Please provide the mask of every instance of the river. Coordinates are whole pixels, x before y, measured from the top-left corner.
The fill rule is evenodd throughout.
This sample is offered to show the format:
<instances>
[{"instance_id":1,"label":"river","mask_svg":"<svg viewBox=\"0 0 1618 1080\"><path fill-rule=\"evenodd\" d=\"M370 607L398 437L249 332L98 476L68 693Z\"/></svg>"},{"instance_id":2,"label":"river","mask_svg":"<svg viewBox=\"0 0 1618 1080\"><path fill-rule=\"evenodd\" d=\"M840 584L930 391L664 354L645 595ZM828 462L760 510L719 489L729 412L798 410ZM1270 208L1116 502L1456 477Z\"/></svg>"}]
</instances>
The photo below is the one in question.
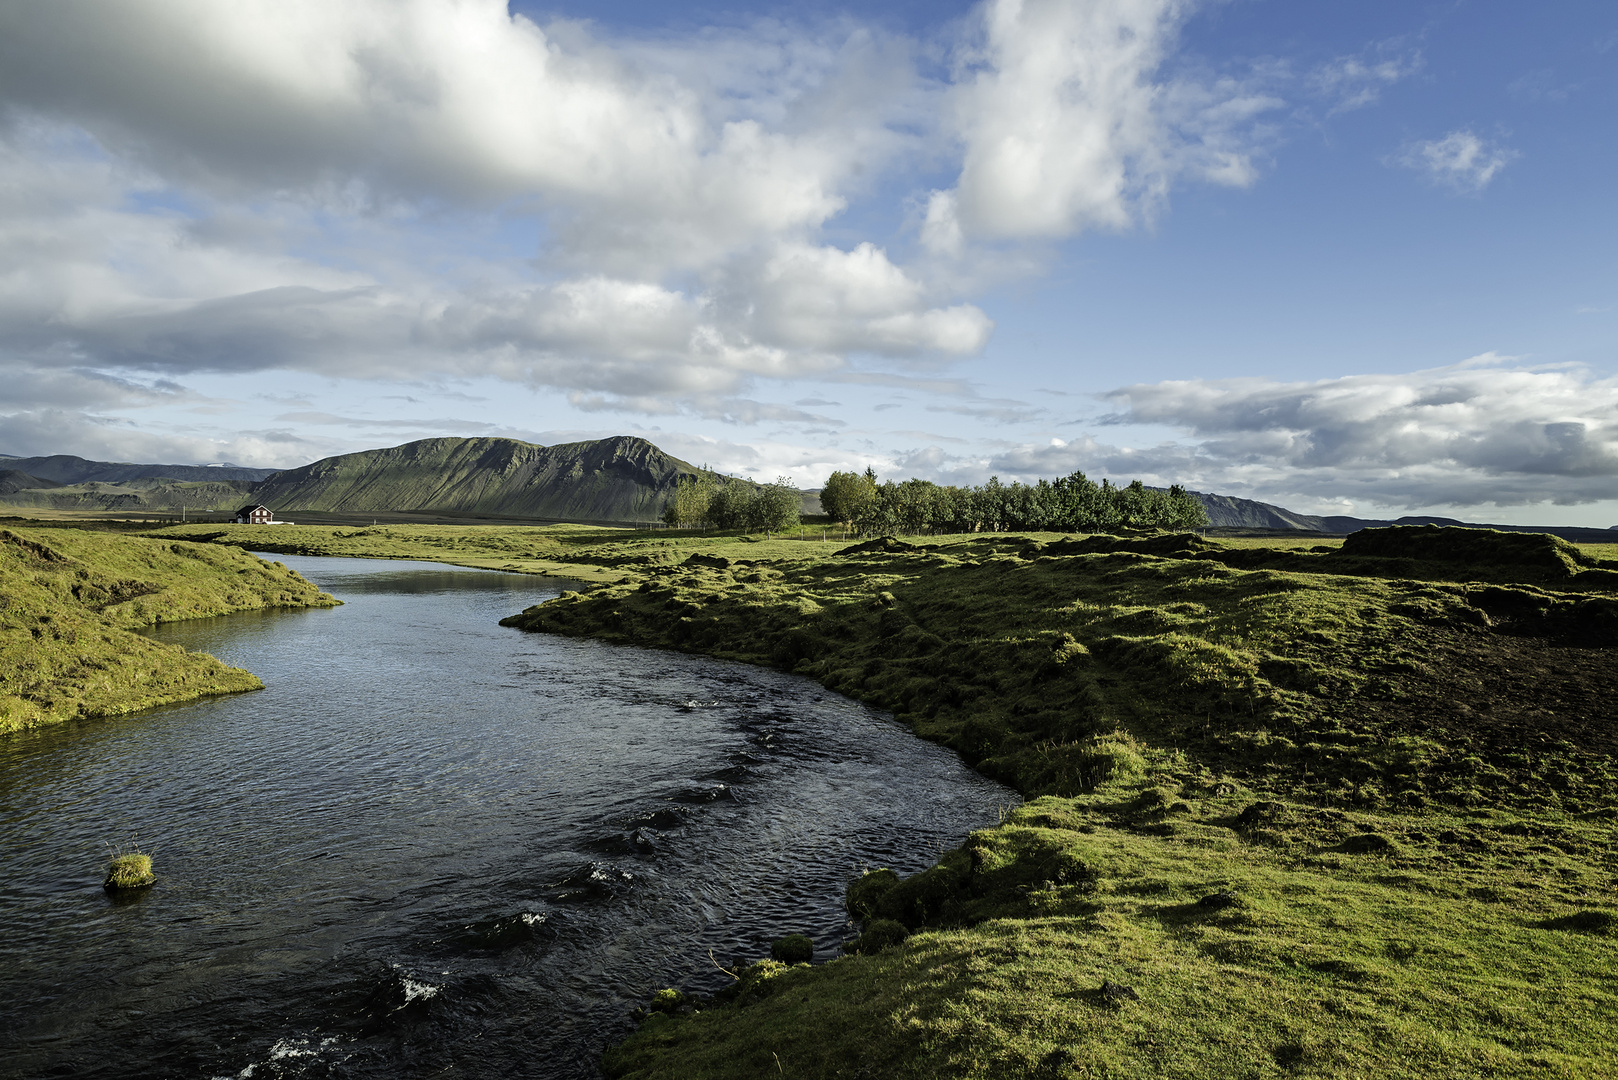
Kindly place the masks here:
<instances>
[{"instance_id":1,"label":"river","mask_svg":"<svg viewBox=\"0 0 1618 1080\"><path fill-rule=\"evenodd\" d=\"M107 720L56 725L0 741L0 1075L20 1077L396 1077L410 1074L595 1078L600 1050L631 1031L630 1010L664 985L709 992L727 981L710 960L757 959L784 933L810 933L821 963L851 934L840 901L845 883L864 866L918 871L1017 798L878 712L791 675L700 657L525 633L496 622L565 588L565 582L422 563L280 556L282 561L346 602L334 609L248 613L156 627L150 636L208 652L262 676L267 689ZM154 855L158 884L131 897L111 898L99 886L108 847L134 843Z\"/></svg>"}]
</instances>

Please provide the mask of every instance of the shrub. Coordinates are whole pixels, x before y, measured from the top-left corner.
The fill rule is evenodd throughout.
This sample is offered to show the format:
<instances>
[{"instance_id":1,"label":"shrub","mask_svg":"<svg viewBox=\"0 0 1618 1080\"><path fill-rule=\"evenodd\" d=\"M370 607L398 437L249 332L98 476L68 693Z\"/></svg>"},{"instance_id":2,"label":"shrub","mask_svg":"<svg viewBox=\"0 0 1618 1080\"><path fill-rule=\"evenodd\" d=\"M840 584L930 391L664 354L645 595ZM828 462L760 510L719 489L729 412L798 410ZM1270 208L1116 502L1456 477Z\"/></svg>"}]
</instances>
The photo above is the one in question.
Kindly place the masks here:
<instances>
[{"instance_id":1,"label":"shrub","mask_svg":"<svg viewBox=\"0 0 1618 1080\"><path fill-rule=\"evenodd\" d=\"M873 955L886 949L900 944L909 936L909 931L899 922L889 919L876 919L869 922L864 931L848 950L863 955Z\"/></svg>"},{"instance_id":2,"label":"shrub","mask_svg":"<svg viewBox=\"0 0 1618 1080\"><path fill-rule=\"evenodd\" d=\"M814 948L813 940L804 934L790 934L774 942L771 947L771 958L785 964L809 963L812 959Z\"/></svg>"}]
</instances>

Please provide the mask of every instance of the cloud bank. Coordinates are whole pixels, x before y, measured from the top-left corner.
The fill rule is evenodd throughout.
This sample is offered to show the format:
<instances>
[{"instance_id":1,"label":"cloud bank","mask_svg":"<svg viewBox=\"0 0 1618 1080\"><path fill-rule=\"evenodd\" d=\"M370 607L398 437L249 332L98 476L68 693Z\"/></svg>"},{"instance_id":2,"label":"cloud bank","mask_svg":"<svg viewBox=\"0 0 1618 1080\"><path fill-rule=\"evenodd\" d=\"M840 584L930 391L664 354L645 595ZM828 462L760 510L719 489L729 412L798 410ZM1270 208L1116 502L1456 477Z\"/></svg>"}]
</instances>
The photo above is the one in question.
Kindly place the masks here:
<instances>
[{"instance_id":1,"label":"cloud bank","mask_svg":"<svg viewBox=\"0 0 1618 1080\"><path fill-rule=\"evenodd\" d=\"M1269 104L1239 87L1161 74L1189 4L1159 0L992 0L976 12L949 78L921 74L918 43L851 22L795 26L769 22L680 38L609 40L583 25L510 16L502 0L131 0L0 7L0 367L38 385L86 374L84 405L107 404L106 377L136 385L210 372L297 371L340 378L492 377L563 392L588 409L824 423L825 417L752 401L761 389L804 378L944 363L980 352L994 329L948 264L981 243L1049 240L1148 216L1181 177L1246 184L1253 174L1242 126ZM918 197L938 209L906 240L830 239L827 230L853 208L898 227ZM952 158L959 180L947 192L919 192L907 178ZM45 392L14 407L64 405Z\"/></svg>"},{"instance_id":2,"label":"cloud bank","mask_svg":"<svg viewBox=\"0 0 1618 1080\"><path fill-rule=\"evenodd\" d=\"M1107 396L1119 408L1111 422L1166 425L1183 431L1185 440L1147 453L1249 489L1290 491L1317 498L1345 499L1387 506L1574 504L1611 498L1618 472L1618 378L1597 378L1580 369L1537 369L1507 365L1491 354L1459 365L1399 375L1374 374L1296 383L1261 380L1181 381L1123 387Z\"/></svg>"}]
</instances>

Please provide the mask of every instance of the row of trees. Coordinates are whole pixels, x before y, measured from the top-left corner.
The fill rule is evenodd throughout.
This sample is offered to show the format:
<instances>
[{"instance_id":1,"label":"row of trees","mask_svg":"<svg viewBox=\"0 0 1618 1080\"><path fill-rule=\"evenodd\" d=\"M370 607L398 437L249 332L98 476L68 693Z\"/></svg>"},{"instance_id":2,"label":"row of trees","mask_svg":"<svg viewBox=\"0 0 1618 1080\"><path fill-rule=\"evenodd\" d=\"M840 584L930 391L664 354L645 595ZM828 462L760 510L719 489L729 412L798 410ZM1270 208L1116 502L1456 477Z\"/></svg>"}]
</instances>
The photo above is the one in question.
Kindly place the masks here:
<instances>
[{"instance_id":1,"label":"row of trees","mask_svg":"<svg viewBox=\"0 0 1618 1080\"><path fill-rule=\"evenodd\" d=\"M977 487L944 486L920 479L882 482L869 467L864 473L833 472L820 493L823 512L846 527L867 534L905 534L1016 531L1109 532L1125 529L1181 529L1208 525L1209 518L1201 502L1178 485L1165 490L1145 487L1139 480L1117 487L1104 478L1098 485L1080 472L1051 481L1003 484L996 477ZM661 519L673 527L764 532L784 531L799 525L801 496L785 476L765 486L705 471L679 484Z\"/></svg>"},{"instance_id":2,"label":"row of trees","mask_svg":"<svg viewBox=\"0 0 1618 1080\"><path fill-rule=\"evenodd\" d=\"M704 471L694 478L680 482L661 519L673 527L713 529L771 533L796 527L800 523L801 496L788 477L779 477L771 484L761 485Z\"/></svg>"},{"instance_id":3,"label":"row of trees","mask_svg":"<svg viewBox=\"0 0 1618 1080\"><path fill-rule=\"evenodd\" d=\"M820 493L824 513L861 533L900 534L1018 531L1106 532L1124 529L1180 529L1206 525L1210 522L1203 504L1178 484L1166 490L1147 488L1138 480L1120 488L1104 478L1098 486L1080 471L1054 481L1040 480L1035 484L1002 484L997 477L978 487L943 486L919 479L880 482L871 468L864 473L833 472Z\"/></svg>"}]
</instances>

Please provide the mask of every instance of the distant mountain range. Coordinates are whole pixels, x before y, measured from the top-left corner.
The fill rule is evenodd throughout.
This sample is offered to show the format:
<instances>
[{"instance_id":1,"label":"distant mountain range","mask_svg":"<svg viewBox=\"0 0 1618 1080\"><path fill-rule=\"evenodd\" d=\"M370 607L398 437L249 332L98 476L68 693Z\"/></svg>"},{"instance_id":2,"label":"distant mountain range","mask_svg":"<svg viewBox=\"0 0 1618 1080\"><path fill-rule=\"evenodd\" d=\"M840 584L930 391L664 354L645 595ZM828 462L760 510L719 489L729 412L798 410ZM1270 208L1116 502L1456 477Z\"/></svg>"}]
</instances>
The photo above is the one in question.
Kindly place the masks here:
<instances>
[{"instance_id":1,"label":"distant mountain range","mask_svg":"<svg viewBox=\"0 0 1618 1080\"><path fill-rule=\"evenodd\" d=\"M1606 530L1591 528L1555 526L1525 526L1475 523L1433 516L1406 516L1395 519L1368 519L1346 516L1320 516L1300 514L1272 504L1209 493L1191 492L1207 509L1212 527L1296 530L1332 534L1347 534L1364 529L1397 525L1447 525L1515 532L1551 533L1567 539L1588 542L1613 542L1616 526Z\"/></svg>"},{"instance_id":2,"label":"distant mountain range","mask_svg":"<svg viewBox=\"0 0 1618 1080\"><path fill-rule=\"evenodd\" d=\"M504 438L439 438L327 458L283 472L226 465L169 465L98 462L65 455L24 458L0 455L0 504L21 508L162 512L219 512L258 502L283 515L301 512L359 513L428 512L494 517L611 522L656 520L681 479L695 477L701 470L638 437L619 436L600 440L545 446ZM1292 530L1340 534L1389 525L1441 524L1556 534L1572 540L1613 541L1614 530L1561 527L1482 525L1435 517L1402 517L1394 521L1300 514L1272 504L1215 494L1192 492L1206 507L1213 527ZM819 510L815 495L805 495L805 512Z\"/></svg>"},{"instance_id":3,"label":"distant mountain range","mask_svg":"<svg viewBox=\"0 0 1618 1080\"><path fill-rule=\"evenodd\" d=\"M174 465L118 463L92 461L69 455L23 458L0 454L0 469L52 482L58 485L74 485L92 482L105 483L123 483L145 479L159 479L189 481L237 481L258 482L274 474L277 470L247 468L230 465Z\"/></svg>"}]
</instances>

